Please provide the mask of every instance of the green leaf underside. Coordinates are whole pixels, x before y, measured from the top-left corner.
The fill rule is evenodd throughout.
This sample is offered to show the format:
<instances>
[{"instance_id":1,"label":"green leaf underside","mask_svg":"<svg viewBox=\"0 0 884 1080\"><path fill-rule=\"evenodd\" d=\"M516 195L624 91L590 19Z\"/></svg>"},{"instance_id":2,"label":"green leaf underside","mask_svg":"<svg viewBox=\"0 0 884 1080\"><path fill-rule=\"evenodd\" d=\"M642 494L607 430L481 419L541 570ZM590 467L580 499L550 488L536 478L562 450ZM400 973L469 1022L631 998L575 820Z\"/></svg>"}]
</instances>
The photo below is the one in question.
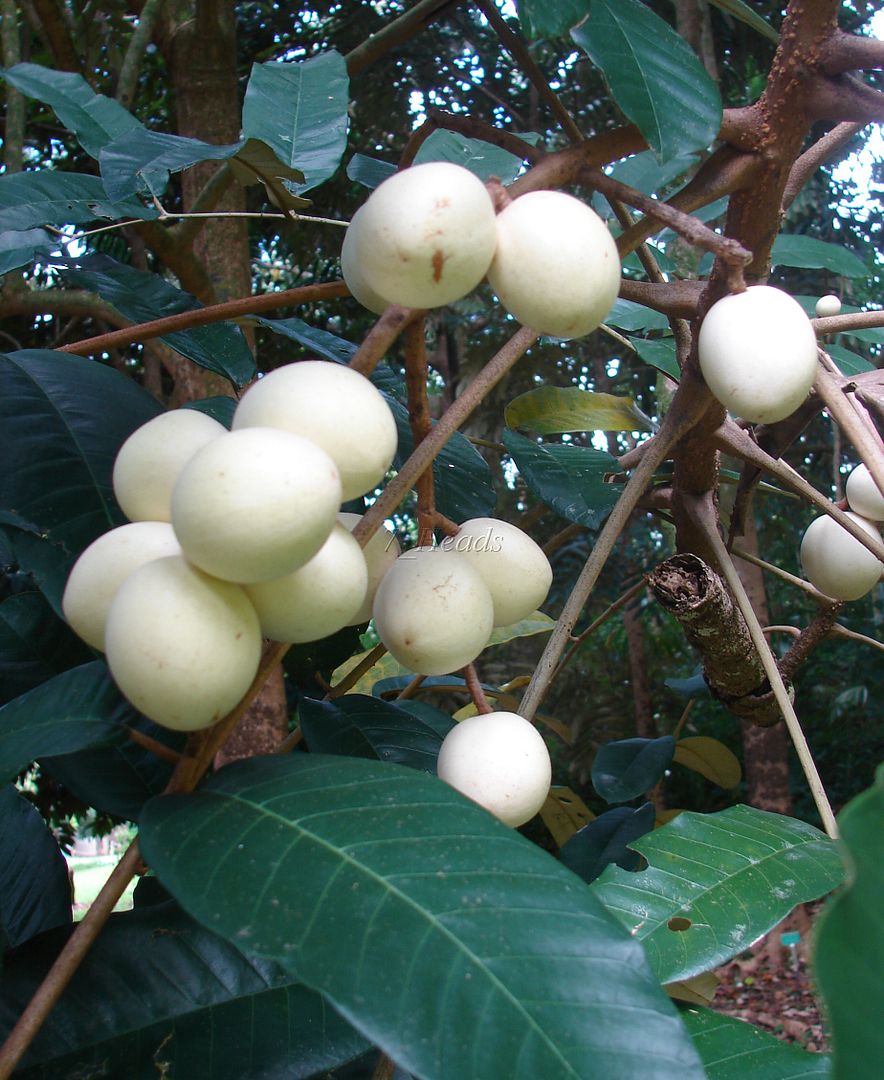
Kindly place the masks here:
<instances>
[{"instance_id":1,"label":"green leaf underside","mask_svg":"<svg viewBox=\"0 0 884 1080\"><path fill-rule=\"evenodd\" d=\"M396 172L397 168L395 164L387 162L365 155L357 153L353 155L348 163L346 171L348 178L357 182L370 189L374 189Z\"/></svg>"},{"instance_id":2,"label":"green leaf underside","mask_svg":"<svg viewBox=\"0 0 884 1080\"><path fill-rule=\"evenodd\" d=\"M517 6L519 18L526 36L530 38L552 38L564 35L586 16L587 7L586 0L518 0Z\"/></svg>"},{"instance_id":3,"label":"green leaf underside","mask_svg":"<svg viewBox=\"0 0 884 1080\"><path fill-rule=\"evenodd\" d=\"M802 268L825 269L845 277L865 277L868 273L868 268L858 256L841 245L823 241L814 237L798 234L794 235L780 234L774 242L771 257L771 266L783 265Z\"/></svg>"},{"instance_id":4,"label":"green leaf underside","mask_svg":"<svg viewBox=\"0 0 884 1080\"><path fill-rule=\"evenodd\" d=\"M743 0L710 0L710 3L756 30L760 34L776 44L779 40L779 35L776 30L759 15Z\"/></svg>"},{"instance_id":5,"label":"green leaf underside","mask_svg":"<svg viewBox=\"0 0 884 1080\"><path fill-rule=\"evenodd\" d=\"M616 459L604 451L572 445L540 444L510 430L505 430L502 437L503 442L523 476L528 487L557 513L566 519L593 529L599 528L616 503L620 493L619 485L605 483L605 475L619 471Z\"/></svg>"},{"instance_id":6,"label":"green leaf underside","mask_svg":"<svg viewBox=\"0 0 884 1080\"><path fill-rule=\"evenodd\" d=\"M588 19L570 34L604 73L613 97L626 116L637 126L662 161L708 146L717 136L721 121L722 107L718 90L687 43L665 22L637 0L593 0Z\"/></svg>"},{"instance_id":7,"label":"green leaf underside","mask_svg":"<svg viewBox=\"0 0 884 1080\"><path fill-rule=\"evenodd\" d=\"M667 735L656 739L634 738L606 743L600 748L593 761L592 768L592 783L597 793L609 803L628 801L650 790L662 777L672 760L675 748L675 741L672 736Z\"/></svg>"},{"instance_id":8,"label":"green leaf underside","mask_svg":"<svg viewBox=\"0 0 884 1080\"><path fill-rule=\"evenodd\" d=\"M597 896L643 943L652 967L662 983L688 979L718 965L737 954L783 919L796 905L824 895L841 883L842 869L834 843L820 831L803 822L741 805L713 814L682 813L670 823L631 845L649 861L648 869L632 875L611 866L591 887ZM690 928L679 932L668 927L672 917L690 920Z\"/></svg>"},{"instance_id":9,"label":"green leaf underside","mask_svg":"<svg viewBox=\"0 0 884 1080\"><path fill-rule=\"evenodd\" d=\"M89 174L66 173L46 170L0 175L0 230L26 230L45 225L84 224L99 219L133 218L151 220L158 217L158 210L142 205L136 198L115 202L109 199L100 178Z\"/></svg>"},{"instance_id":10,"label":"green leaf underside","mask_svg":"<svg viewBox=\"0 0 884 1080\"><path fill-rule=\"evenodd\" d=\"M849 377L867 371L875 370L875 365L870 362L863 357L841 346L826 344L826 350L844 375Z\"/></svg>"},{"instance_id":11,"label":"green leaf underside","mask_svg":"<svg viewBox=\"0 0 884 1080\"><path fill-rule=\"evenodd\" d=\"M162 194L170 173L184 170L201 161L229 159L241 149L242 143L223 145L211 145L200 140L140 128L127 132L102 147L99 156L101 174L108 196L114 200L123 199L135 193L145 184L154 195Z\"/></svg>"},{"instance_id":12,"label":"green leaf underside","mask_svg":"<svg viewBox=\"0 0 884 1080\"><path fill-rule=\"evenodd\" d=\"M252 759L223 769L194 796L157 798L144 809L141 849L162 882L198 920L250 951L279 961L298 978L328 996L337 1009L405 1069L429 1079L500 1076L524 1078L596 1077L599 1053L618 1079L703 1076L686 1036L647 970L639 948L596 904L583 883L544 852L433 777L388 763L310 755ZM273 873L257 892L255 872L270 864Z\"/></svg>"},{"instance_id":13,"label":"green leaf underside","mask_svg":"<svg viewBox=\"0 0 884 1080\"><path fill-rule=\"evenodd\" d=\"M598 430L635 431L652 431L655 425L636 405L632 398L568 387L542 386L518 396L505 407L505 422L511 428L528 429L542 435L570 432L590 432Z\"/></svg>"},{"instance_id":14,"label":"green leaf underside","mask_svg":"<svg viewBox=\"0 0 884 1080\"><path fill-rule=\"evenodd\" d=\"M303 61L257 63L253 65L246 92L242 116L243 136L266 143L282 162L301 171L306 179L296 189L301 193L315 187L335 173L346 148L348 120L349 82L344 58L334 49Z\"/></svg>"},{"instance_id":15,"label":"green leaf underside","mask_svg":"<svg viewBox=\"0 0 884 1080\"><path fill-rule=\"evenodd\" d=\"M504 185L512 182L522 170L523 159L501 148L479 139L472 139L455 132L440 129L435 131L423 142L414 159L414 164L439 161L455 163L467 169L484 181L496 176Z\"/></svg>"},{"instance_id":16,"label":"green leaf underside","mask_svg":"<svg viewBox=\"0 0 884 1080\"><path fill-rule=\"evenodd\" d=\"M136 1080L154 1080L161 1075L197 1080L231 1080L232 1076L306 1078L347 1062L369 1046L318 994L295 982L277 963L246 957L228 942L198 925L170 902L112 915L26 1056L22 1080L52 1080L77 1076L113 1076ZM0 988L0 1039L6 1034L68 936L56 931L10 955Z\"/></svg>"},{"instance_id":17,"label":"green leaf underside","mask_svg":"<svg viewBox=\"0 0 884 1080\"><path fill-rule=\"evenodd\" d=\"M875 784L849 803L838 818L848 876L847 887L835 897L822 916L816 937L815 970L831 1022L834 1050L834 1077L838 1080L877 1080L884 1057L884 1026L881 1022L881 973L884 966L884 934L881 921L881 898L884 893L884 865L881 858L882 824L884 820L884 769L883 765L877 771Z\"/></svg>"},{"instance_id":18,"label":"green leaf underside","mask_svg":"<svg viewBox=\"0 0 884 1080\"><path fill-rule=\"evenodd\" d=\"M0 232L0 276L14 269L30 264L39 257L48 255L59 249L59 243L43 229L31 229L25 230L13 229Z\"/></svg>"},{"instance_id":19,"label":"green leaf underside","mask_svg":"<svg viewBox=\"0 0 884 1080\"><path fill-rule=\"evenodd\" d=\"M682 1018L702 1059L709 1080L827 1080L832 1075L830 1055L812 1053L790 1044L743 1020L721 1014L709 1009L689 1008L682 1011Z\"/></svg>"}]
</instances>

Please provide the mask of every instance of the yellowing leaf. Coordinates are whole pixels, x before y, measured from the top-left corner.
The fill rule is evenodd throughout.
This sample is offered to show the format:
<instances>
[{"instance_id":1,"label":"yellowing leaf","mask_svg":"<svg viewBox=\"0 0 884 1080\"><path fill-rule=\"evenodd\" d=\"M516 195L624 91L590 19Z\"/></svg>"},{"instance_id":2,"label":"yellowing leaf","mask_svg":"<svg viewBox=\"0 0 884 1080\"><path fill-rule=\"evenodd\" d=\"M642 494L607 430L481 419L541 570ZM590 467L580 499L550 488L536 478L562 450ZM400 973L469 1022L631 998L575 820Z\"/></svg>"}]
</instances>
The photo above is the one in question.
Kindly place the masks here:
<instances>
[{"instance_id":1,"label":"yellowing leaf","mask_svg":"<svg viewBox=\"0 0 884 1080\"><path fill-rule=\"evenodd\" d=\"M711 1003L720 980L713 972L705 972L687 980L668 983L663 988L672 999L698 1005L707 1006Z\"/></svg>"},{"instance_id":2,"label":"yellowing leaf","mask_svg":"<svg viewBox=\"0 0 884 1080\"><path fill-rule=\"evenodd\" d=\"M347 692L371 696L373 685L383 679L396 677L408 673L408 669L403 668L389 653L385 653ZM332 681L332 687L336 685L365 659L371 650L367 650L352 657L345 661L333 672Z\"/></svg>"},{"instance_id":3,"label":"yellowing leaf","mask_svg":"<svg viewBox=\"0 0 884 1080\"><path fill-rule=\"evenodd\" d=\"M699 773L722 788L729 789L735 787L740 781L742 774L740 763L731 750L718 740L704 736L695 736L681 739L677 742L673 760Z\"/></svg>"},{"instance_id":4,"label":"yellowing leaf","mask_svg":"<svg viewBox=\"0 0 884 1080\"><path fill-rule=\"evenodd\" d=\"M515 429L528 429L542 435L578 431L610 430L641 431L654 431L654 424L635 404L632 398L568 387L542 386L518 396L505 409L505 419L508 426Z\"/></svg>"},{"instance_id":5,"label":"yellowing leaf","mask_svg":"<svg viewBox=\"0 0 884 1080\"><path fill-rule=\"evenodd\" d=\"M541 817L559 848L578 830L594 819L595 815L591 812L580 797L567 786L553 786L540 812Z\"/></svg>"}]
</instances>

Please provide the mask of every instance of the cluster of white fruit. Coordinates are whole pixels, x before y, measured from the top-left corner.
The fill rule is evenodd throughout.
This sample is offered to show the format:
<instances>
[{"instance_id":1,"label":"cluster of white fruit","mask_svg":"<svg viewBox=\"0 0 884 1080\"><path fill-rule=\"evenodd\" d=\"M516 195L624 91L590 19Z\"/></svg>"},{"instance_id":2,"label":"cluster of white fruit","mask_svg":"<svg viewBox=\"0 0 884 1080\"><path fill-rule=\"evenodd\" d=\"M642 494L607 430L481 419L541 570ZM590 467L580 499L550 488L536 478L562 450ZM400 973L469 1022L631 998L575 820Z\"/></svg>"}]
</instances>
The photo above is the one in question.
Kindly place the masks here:
<instances>
[{"instance_id":1,"label":"cluster of white fruit","mask_svg":"<svg viewBox=\"0 0 884 1080\"><path fill-rule=\"evenodd\" d=\"M588 206L569 194L553 191L530 192L509 203L498 216L486 187L472 172L455 164L436 161L407 168L384 181L355 214L348 228L341 254L342 274L354 298L379 315L391 302L413 308L433 308L452 303L469 293L486 277L506 310L522 323L543 334L567 340L585 335L601 324L616 299L620 283L620 262L615 242L601 218Z\"/></svg>"},{"instance_id":2,"label":"cluster of white fruit","mask_svg":"<svg viewBox=\"0 0 884 1080\"><path fill-rule=\"evenodd\" d=\"M871 590L880 579L884 568L878 558L831 517L824 514L814 520L805 531L800 548L800 557L805 576L821 592L834 599L849 601L858 599ZM867 467L862 463L851 471L846 484L846 495L849 507L848 516L870 536L880 537L878 523L884 522L884 498Z\"/></svg>"},{"instance_id":3,"label":"cluster of white fruit","mask_svg":"<svg viewBox=\"0 0 884 1080\"><path fill-rule=\"evenodd\" d=\"M329 361L305 361L275 370L254 384L238 403L231 432L203 413L186 409L163 413L135 431L119 450L112 475L115 495L130 523L107 532L83 552L70 573L62 606L70 625L86 642L106 653L109 668L122 693L145 715L172 729L195 730L213 724L240 700L257 674L263 636L285 642L309 642L366 619L372 590L398 552L394 537L383 529L363 551L350 533L359 515L339 515L341 502L372 490L381 482L394 457L398 438L395 420L382 395L362 375Z\"/></svg>"}]
</instances>

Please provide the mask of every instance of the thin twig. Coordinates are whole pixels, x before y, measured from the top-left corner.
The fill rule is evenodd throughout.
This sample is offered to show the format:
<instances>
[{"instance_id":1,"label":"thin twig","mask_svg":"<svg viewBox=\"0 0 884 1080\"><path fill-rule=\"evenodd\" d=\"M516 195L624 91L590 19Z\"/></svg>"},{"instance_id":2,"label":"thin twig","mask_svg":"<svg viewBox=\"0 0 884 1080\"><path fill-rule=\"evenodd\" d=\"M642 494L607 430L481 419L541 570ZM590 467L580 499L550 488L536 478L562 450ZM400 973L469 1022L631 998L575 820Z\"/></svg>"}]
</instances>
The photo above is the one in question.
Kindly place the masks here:
<instances>
[{"instance_id":1,"label":"thin twig","mask_svg":"<svg viewBox=\"0 0 884 1080\"><path fill-rule=\"evenodd\" d=\"M176 765L181 759L181 754L170 747L138 730L127 726L126 731L129 738L135 743L151 752L161 759Z\"/></svg>"},{"instance_id":2,"label":"thin twig","mask_svg":"<svg viewBox=\"0 0 884 1080\"><path fill-rule=\"evenodd\" d=\"M416 674L404 688L396 696L396 700L406 700L414 697L424 681L426 676L422 674Z\"/></svg>"},{"instance_id":3,"label":"thin twig","mask_svg":"<svg viewBox=\"0 0 884 1080\"><path fill-rule=\"evenodd\" d=\"M557 678L566 665L571 661L587 638L591 636L594 632L634 597L640 593L647 587L643 578L627 590L619 597L576 638L573 638L571 647L560 662L553 675L553 681Z\"/></svg>"},{"instance_id":4,"label":"thin twig","mask_svg":"<svg viewBox=\"0 0 884 1080\"><path fill-rule=\"evenodd\" d=\"M427 386L429 367L426 346L424 321L421 319L410 324L404 329L403 340L405 356L405 372L409 418L413 446L419 445L432 429L432 419L429 406ZM432 466L428 466L416 480L418 530L417 543L419 547L432 546L436 521L434 493L434 480Z\"/></svg>"},{"instance_id":5,"label":"thin twig","mask_svg":"<svg viewBox=\"0 0 884 1080\"><path fill-rule=\"evenodd\" d=\"M474 664L472 663L465 666L462 670L466 685L478 713L483 714L491 714L494 710L488 701L480 681Z\"/></svg>"},{"instance_id":6,"label":"thin twig","mask_svg":"<svg viewBox=\"0 0 884 1080\"><path fill-rule=\"evenodd\" d=\"M861 415L845 393L843 386L827 365L837 370L831 359L822 350L815 383L815 389L844 436L850 441L860 458L866 465L880 491L884 494L884 455L881 448L881 440L864 410Z\"/></svg>"},{"instance_id":7,"label":"thin twig","mask_svg":"<svg viewBox=\"0 0 884 1080\"><path fill-rule=\"evenodd\" d=\"M336 684L331 687L327 695L328 700L342 696L353 686L386 654L387 650L383 644L378 644L365 656L361 662L348 673Z\"/></svg>"},{"instance_id":8,"label":"thin twig","mask_svg":"<svg viewBox=\"0 0 884 1080\"><path fill-rule=\"evenodd\" d=\"M870 646L879 650L884 651L884 642L879 641L866 635L853 631L839 623L832 627L832 635L859 642Z\"/></svg>"},{"instance_id":9,"label":"thin twig","mask_svg":"<svg viewBox=\"0 0 884 1080\"><path fill-rule=\"evenodd\" d=\"M408 309L395 304L389 306L375 323L351 359L349 366L354 370L368 377L406 327L423 316L424 312L417 309Z\"/></svg>"},{"instance_id":10,"label":"thin twig","mask_svg":"<svg viewBox=\"0 0 884 1080\"><path fill-rule=\"evenodd\" d=\"M831 598L826 596L809 582L781 568L762 559L754 554L733 544L730 549L733 557L739 558L769 572L784 581L804 591L820 604L826 604L831 602Z\"/></svg>"}]
</instances>

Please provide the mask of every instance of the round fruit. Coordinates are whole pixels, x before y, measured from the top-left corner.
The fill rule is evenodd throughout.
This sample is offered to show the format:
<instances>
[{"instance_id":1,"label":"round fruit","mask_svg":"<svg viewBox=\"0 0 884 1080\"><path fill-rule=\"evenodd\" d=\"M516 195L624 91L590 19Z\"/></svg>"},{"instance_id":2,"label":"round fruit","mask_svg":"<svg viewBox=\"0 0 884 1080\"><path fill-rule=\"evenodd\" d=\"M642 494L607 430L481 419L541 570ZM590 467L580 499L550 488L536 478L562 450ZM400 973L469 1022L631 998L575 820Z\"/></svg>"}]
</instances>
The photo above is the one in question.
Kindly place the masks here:
<instances>
[{"instance_id":1,"label":"round fruit","mask_svg":"<svg viewBox=\"0 0 884 1080\"><path fill-rule=\"evenodd\" d=\"M754 423L772 423L783 419L800 406L811 389L817 370L817 343L811 323L798 302L781 290L768 286L752 286L744 291L724 297L710 308L700 327L698 342L699 365L712 394L732 413Z\"/></svg>"},{"instance_id":2,"label":"round fruit","mask_svg":"<svg viewBox=\"0 0 884 1080\"><path fill-rule=\"evenodd\" d=\"M232 425L234 430L259 426L287 431L312 441L322 448L336 463L341 479L343 502L374 490L382 481L396 453L398 435L394 416L382 395L365 377L345 366L328 361L303 361L275 369L250 387L237 406Z\"/></svg>"},{"instance_id":3,"label":"round fruit","mask_svg":"<svg viewBox=\"0 0 884 1080\"><path fill-rule=\"evenodd\" d=\"M854 468L848 477L846 485L846 496L851 510L857 514L872 521L879 522L884 521L884 498L873 477L865 464L861 464Z\"/></svg>"},{"instance_id":4,"label":"round fruit","mask_svg":"<svg viewBox=\"0 0 884 1080\"><path fill-rule=\"evenodd\" d=\"M62 599L62 610L72 629L88 644L101 651L105 649L105 625L110 604L118 588L133 571L151 560L182 553L172 526L166 521L138 521L113 529L99 537L81 553L69 574Z\"/></svg>"},{"instance_id":5,"label":"round fruit","mask_svg":"<svg viewBox=\"0 0 884 1080\"><path fill-rule=\"evenodd\" d=\"M800 547L800 557L805 576L820 592L835 599L848 601L859 599L877 584L884 568L878 558L827 514L814 519L805 532ZM849 511L847 515L872 536L879 537L876 525Z\"/></svg>"},{"instance_id":6,"label":"round fruit","mask_svg":"<svg viewBox=\"0 0 884 1080\"><path fill-rule=\"evenodd\" d=\"M358 233L359 268L365 282L376 295L409 308L433 308L451 303L470 293L484 277L495 253L496 235L494 206L484 185L474 174L461 166L446 162L433 162L412 166L388 178L374 191L360 210Z\"/></svg>"},{"instance_id":7,"label":"round fruit","mask_svg":"<svg viewBox=\"0 0 884 1080\"><path fill-rule=\"evenodd\" d=\"M620 284L620 264L616 245L604 222L589 206L570 195L555 191L536 191L520 196L497 216L497 248L487 278L503 305L518 321L542 334L564 339L581 337L591 332L605 319L616 299Z\"/></svg>"},{"instance_id":8,"label":"round fruit","mask_svg":"<svg viewBox=\"0 0 884 1080\"><path fill-rule=\"evenodd\" d=\"M374 598L379 584L401 553L399 542L390 530L383 526L374 533L362 549L368 571L368 582L365 598L357 611L348 621L347 625L359 625L370 620ZM338 521L352 532L362 515L346 512L339 512Z\"/></svg>"},{"instance_id":9,"label":"round fruit","mask_svg":"<svg viewBox=\"0 0 884 1080\"><path fill-rule=\"evenodd\" d=\"M160 414L134 431L120 448L115 461L112 479L115 497L129 521L171 521L171 490L182 468L199 449L227 432L224 426L206 414L194 409L179 409Z\"/></svg>"},{"instance_id":10,"label":"round fruit","mask_svg":"<svg viewBox=\"0 0 884 1080\"><path fill-rule=\"evenodd\" d=\"M151 561L132 573L118 590L109 610L106 629L107 659L110 671L122 694L140 711L152 720L171 729L191 731L210 726L231 710L246 692L258 671L262 644L258 618L242 587L205 575L179 555Z\"/></svg>"},{"instance_id":11,"label":"round fruit","mask_svg":"<svg viewBox=\"0 0 884 1080\"><path fill-rule=\"evenodd\" d=\"M531 615L545 600L552 582L552 568L541 548L521 529L504 521L487 517L468 520L461 525L457 534L446 538L440 546L456 552L469 561L482 576L491 594L494 606L494 626L508 626Z\"/></svg>"},{"instance_id":12,"label":"round fruit","mask_svg":"<svg viewBox=\"0 0 884 1080\"><path fill-rule=\"evenodd\" d=\"M530 820L542 807L550 788L551 768L549 753L542 737L532 724L517 714L509 712L494 712L473 716L461 721L443 740L438 757L438 777L485 808L509 826L516 827Z\"/></svg>"},{"instance_id":13,"label":"round fruit","mask_svg":"<svg viewBox=\"0 0 884 1080\"><path fill-rule=\"evenodd\" d=\"M332 458L308 439L277 429L252 427L225 434L200 450L182 470L172 495L172 524L186 557L203 571L228 581L250 583L278 578L303 565L319 551L332 530L341 498L340 478Z\"/></svg>"},{"instance_id":14,"label":"round fruit","mask_svg":"<svg viewBox=\"0 0 884 1080\"><path fill-rule=\"evenodd\" d=\"M493 602L481 575L457 553L436 548L417 548L400 556L381 582L376 593L373 608L375 628L382 642L397 661L414 672L427 675L439 675L459 670L476 658L488 642L493 626Z\"/></svg>"},{"instance_id":15,"label":"round fruit","mask_svg":"<svg viewBox=\"0 0 884 1080\"><path fill-rule=\"evenodd\" d=\"M342 275L353 297L363 306L378 315L382 314L390 304L369 286L365 279L361 268L358 219L362 210L354 214L346 231L340 258Z\"/></svg>"},{"instance_id":16,"label":"round fruit","mask_svg":"<svg viewBox=\"0 0 884 1080\"><path fill-rule=\"evenodd\" d=\"M820 318L836 316L841 312L841 301L839 297L833 294L829 294L819 298L816 303L815 310L816 316Z\"/></svg>"},{"instance_id":17,"label":"round fruit","mask_svg":"<svg viewBox=\"0 0 884 1080\"><path fill-rule=\"evenodd\" d=\"M368 583L368 574L362 548L343 525L335 524L329 537L316 555L300 568L281 578L246 586L245 591L257 611L263 635L279 642L300 643L318 640L336 632L352 621L353 614L363 601Z\"/></svg>"}]
</instances>

